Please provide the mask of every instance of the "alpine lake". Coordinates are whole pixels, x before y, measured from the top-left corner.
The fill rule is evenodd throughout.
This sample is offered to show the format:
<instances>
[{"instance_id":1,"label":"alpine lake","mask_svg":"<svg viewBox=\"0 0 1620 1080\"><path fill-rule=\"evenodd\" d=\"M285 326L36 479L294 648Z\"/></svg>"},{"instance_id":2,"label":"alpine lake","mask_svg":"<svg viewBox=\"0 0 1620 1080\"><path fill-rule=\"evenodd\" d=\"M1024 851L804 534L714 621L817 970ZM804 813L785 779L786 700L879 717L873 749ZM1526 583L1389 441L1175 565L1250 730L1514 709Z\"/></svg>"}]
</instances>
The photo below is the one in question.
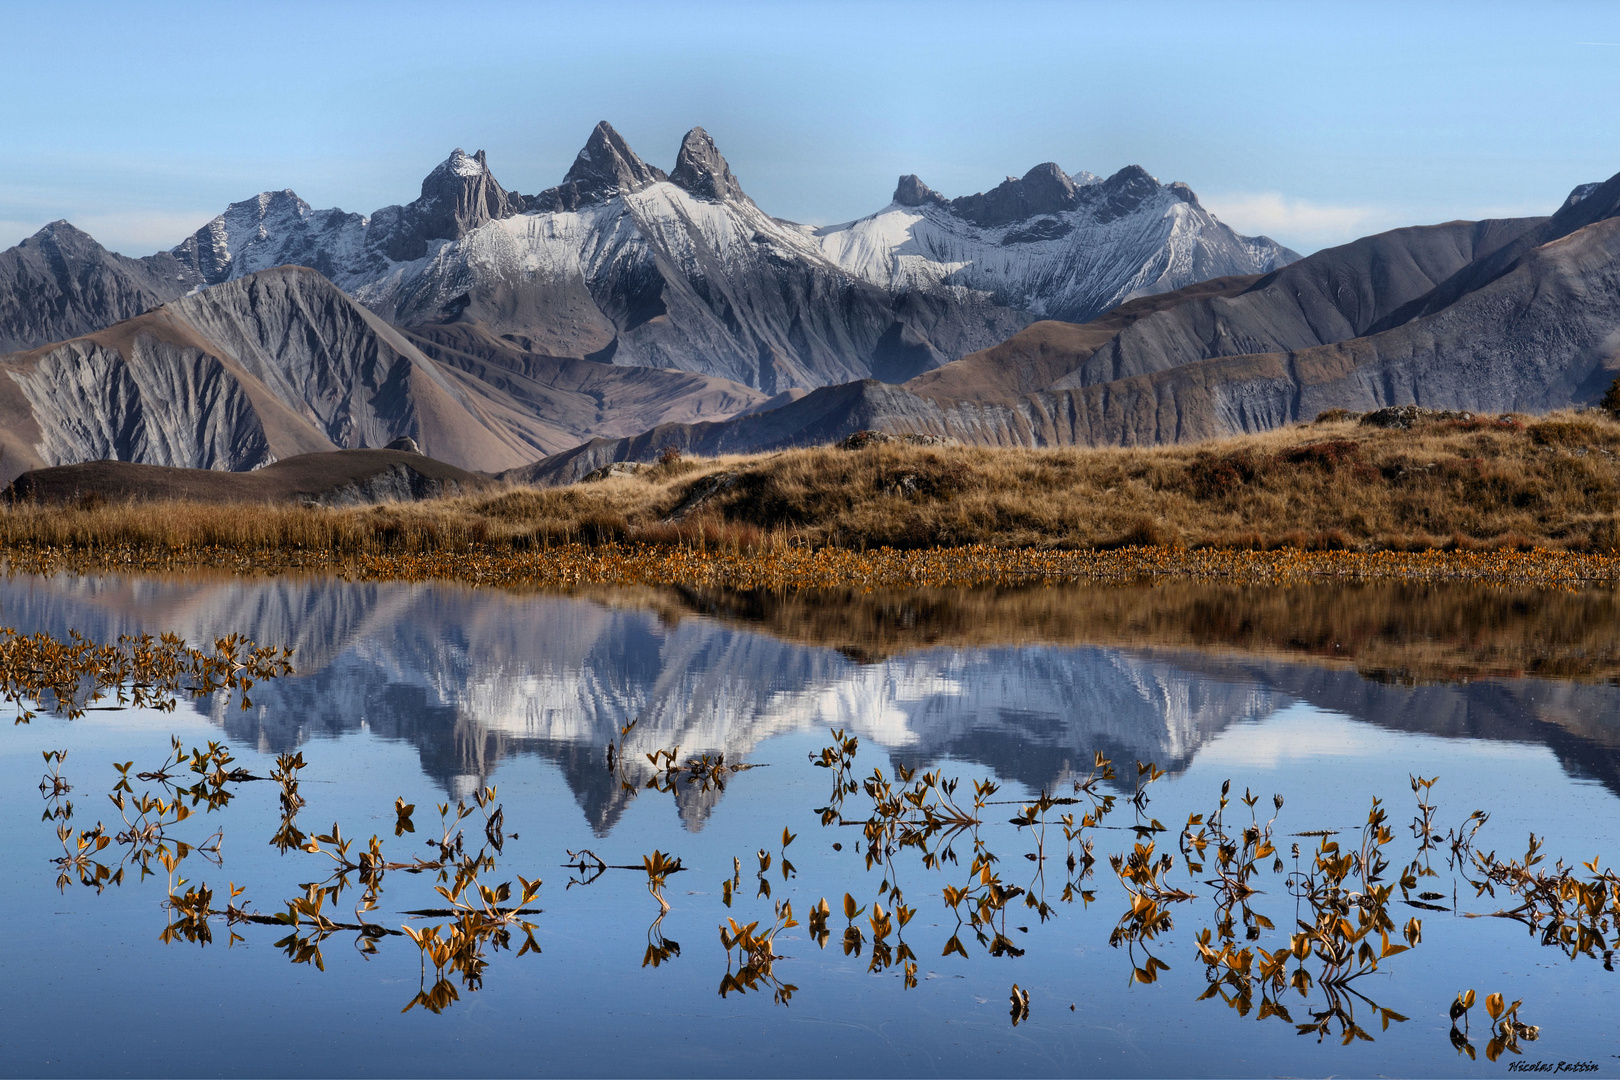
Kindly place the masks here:
<instances>
[{"instance_id":1,"label":"alpine lake","mask_svg":"<svg viewBox=\"0 0 1620 1080\"><path fill-rule=\"evenodd\" d=\"M0 747L5 978L0 981L0 1073L7 1075L1493 1076L1524 1070L1620 1074L1620 978L1613 966L1620 901L1620 602L1613 592L1326 584L1263 589L1194 584L731 594L675 589L527 592L332 577L13 575L0 580L9 734Z\"/></svg>"}]
</instances>

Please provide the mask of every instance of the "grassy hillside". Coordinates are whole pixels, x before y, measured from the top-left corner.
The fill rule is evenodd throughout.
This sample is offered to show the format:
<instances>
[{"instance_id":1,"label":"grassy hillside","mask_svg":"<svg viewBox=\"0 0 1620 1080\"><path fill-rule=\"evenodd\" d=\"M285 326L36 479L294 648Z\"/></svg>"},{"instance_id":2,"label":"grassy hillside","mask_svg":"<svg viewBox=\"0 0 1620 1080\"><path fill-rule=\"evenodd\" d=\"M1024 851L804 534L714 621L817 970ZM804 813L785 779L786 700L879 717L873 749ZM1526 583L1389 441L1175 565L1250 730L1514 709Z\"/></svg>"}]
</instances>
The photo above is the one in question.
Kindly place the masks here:
<instances>
[{"instance_id":1,"label":"grassy hillside","mask_svg":"<svg viewBox=\"0 0 1620 1080\"><path fill-rule=\"evenodd\" d=\"M1005 547L1085 548L1144 544L1262 548L1399 549L1545 546L1575 550L1610 550L1620 543L1620 424L1600 413L1524 418L1419 419L1411 429L1375 428L1350 417L1186 447L1036 450L877 444L858 450L823 448L665 464L634 475L546 490L518 490L464 505L501 528L535 528L569 538L665 540L700 534L759 539L770 535L815 546L908 548L983 543Z\"/></svg>"},{"instance_id":2,"label":"grassy hillside","mask_svg":"<svg viewBox=\"0 0 1620 1080\"><path fill-rule=\"evenodd\" d=\"M1081 549L1132 546L1401 550L1544 547L1604 553L1620 547L1620 423L1600 412L1541 417L1419 417L1410 429L1376 427L1347 416L1214 443L1156 448L1037 450L919 446L884 441L853 450L828 447L764 455L668 461L636 473L551 489L513 487L482 494L372 508L340 509L94 500L65 506L19 503L0 510L0 546L224 547L360 553L478 549L524 551L561 542L697 543L730 547L909 548L982 544L1005 548Z\"/></svg>"}]
</instances>

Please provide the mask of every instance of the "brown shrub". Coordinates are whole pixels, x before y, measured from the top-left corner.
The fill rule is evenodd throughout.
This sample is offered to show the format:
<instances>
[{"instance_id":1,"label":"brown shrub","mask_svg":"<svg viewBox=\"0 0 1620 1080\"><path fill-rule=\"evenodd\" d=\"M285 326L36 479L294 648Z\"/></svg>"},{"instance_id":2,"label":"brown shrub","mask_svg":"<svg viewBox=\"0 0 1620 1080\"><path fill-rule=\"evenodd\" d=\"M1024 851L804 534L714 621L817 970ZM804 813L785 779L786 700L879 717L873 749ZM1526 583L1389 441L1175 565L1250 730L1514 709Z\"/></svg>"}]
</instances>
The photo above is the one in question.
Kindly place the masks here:
<instances>
[{"instance_id":1,"label":"brown shrub","mask_svg":"<svg viewBox=\"0 0 1620 1080\"><path fill-rule=\"evenodd\" d=\"M1534 423L1527 428L1532 443L1542 446L1575 446L1607 441L1594 422L1581 416L1570 418L1549 419Z\"/></svg>"},{"instance_id":2,"label":"brown shrub","mask_svg":"<svg viewBox=\"0 0 1620 1080\"><path fill-rule=\"evenodd\" d=\"M1360 452L1360 444L1353 440L1331 440L1306 444L1286 450L1280 455L1281 460L1290 464L1312 466L1332 471L1357 459Z\"/></svg>"},{"instance_id":3,"label":"brown shrub","mask_svg":"<svg viewBox=\"0 0 1620 1080\"><path fill-rule=\"evenodd\" d=\"M1095 545L1102 549L1142 547L1179 546L1181 541L1178 531L1161 521L1150 517L1142 517L1133 522L1125 532L1112 539Z\"/></svg>"},{"instance_id":4,"label":"brown shrub","mask_svg":"<svg viewBox=\"0 0 1620 1080\"><path fill-rule=\"evenodd\" d=\"M1255 480L1261 469L1260 459L1252 452L1245 450L1223 455L1201 454L1187 470L1188 487L1196 498L1208 500L1232 494L1238 488Z\"/></svg>"}]
</instances>

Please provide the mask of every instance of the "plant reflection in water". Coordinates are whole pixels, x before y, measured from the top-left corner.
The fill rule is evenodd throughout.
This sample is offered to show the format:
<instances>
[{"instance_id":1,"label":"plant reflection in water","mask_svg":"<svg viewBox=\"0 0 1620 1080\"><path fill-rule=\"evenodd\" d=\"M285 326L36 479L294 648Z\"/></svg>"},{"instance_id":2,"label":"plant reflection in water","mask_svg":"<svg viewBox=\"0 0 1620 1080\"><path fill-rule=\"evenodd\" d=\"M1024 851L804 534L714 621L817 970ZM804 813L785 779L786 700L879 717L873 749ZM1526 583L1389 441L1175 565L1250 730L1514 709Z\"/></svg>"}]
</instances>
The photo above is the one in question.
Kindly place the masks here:
<instances>
[{"instance_id":1,"label":"plant reflection in water","mask_svg":"<svg viewBox=\"0 0 1620 1080\"><path fill-rule=\"evenodd\" d=\"M1532 834L1523 858L1502 858L1475 845L1490 816L1479 810L1442 833L1431 778L1412 776L1414 853L1403 866L1392 860L1397 830L1383 801L1374 798L1358 835L1346 838L1326 828L1280 835L1281 794L1263 820L1252 791L1234 798L1228 781L1211 812L1191 814L1177 835L1151 814L1152 786L1165 773L1141 761L1127 795L1104 790L1120 783L1114 764L1100 753L1070 791L1008 802L990 778L971 781L898 765L857 778L858 739L834 730L831 743L810 759L833 776L829 799L813 812L824 829L859 829L859 858L880 880L867 903L847 891L837 908L823 896L807 913L806 939L827 950L836 935L845 957L864 957L871 974L897 967L905 990L918 986L919 960L905 932L917 914L910 862L946 877L939 894L953 921L940 955L1014 957L1024 954L1009 916L1022 911L1045 923L1068 905L1097 903L1097 846L1104 831L1129 832L1128 846L1106 856L1126 902L1108 937L1128 958L1131 982L1152 985L1172 964L1156 952L1178 917L1194 918L1200 898L1212 903L1192 941L1207 984L1199 1000L1223 1000L1238 1016L1291 1023L1299 1033L1348 1044L1408 1019L1358 990L1358 982L1422 942L1422 920L1396 916L1396 905L1445 913L1436 859L1481 897L1510 897L1510 905L1462 917L1516 920L1541 944L1612 967L1620 877L1594 859L1577 867L1545 863L1541 840ZM40 789L62 845L57 883L101 890L124 883L125 870L167 875L163 942L212 943L219 923L233 945L251 925L283 930L276 944L292 962L324 969L323 947L342 934L365 956L390 939L408 939L421 954L421 986L403 1008L441 1012L480 987L496 952L536 953L538 879L493 880L509 833L494 785L452 805L443 802L424 857L390 858L376 834L362 846L339 825L312 837L299 828L301 753L279 755L269 777L253 776L219 743L188 749L176 738L163 762L144 771L122 762L109 795L120 824L77 829L64 751L46 751ZM230 883L222 908L209 884L182 876L194 858L220 869L222 833L192 820L228 810L241 785L264 780L279 785L280 821L269 842L281 852L324 858L327 876L301 885L272 915L259 912ZM765 993L787 1006L799 988L779 975L779 938L799 924L790 898L773 899L773 877L785 887L799 877L788 851L798 836L787 827L777 848L756 851L755 900L769 906L756 918L729 915L717 931L726 957L718 995ZM687 869L678 857L659 850L621 867L585 850L568 852L569 887L596 884L612 869L638 874L656 905L641 966L655 968L681 957L681 945L663 934L668 878ZM609 748L609 767L626 787L711 790L753 764L706 756L681 760L678 747L644 753L651 775L638 779L623 748L634 724ZM411 921L390 927L376 918L389 874L429 875L444 906L402 911ZM1485 996L1491 1061L1539 1038L1540 1029L1520 1018L1522 1002ZM1475 1056L1469 1021L1477 994L1467 989L1450 1006L1450 1038L1459 1053ZM728 910L742 904L742 859L735 857L720 896ZM394 803L394 838L416 834L415 806L401 798ZM1295 901L1292 925L1280 928L1263 907L1281 894ZM1010 1019L1015 1026L1030 1018L1030 991L1013 984ZM1063 888L1049 901L1048 863L1062 868ZM1009 840L1031 867L1015 877ZM194 692L215 680L163 684ZM993 808L1017 807L1007 819ZM1115 824L1123 806L1134 816Z\"/></svg>"}]
</instances>

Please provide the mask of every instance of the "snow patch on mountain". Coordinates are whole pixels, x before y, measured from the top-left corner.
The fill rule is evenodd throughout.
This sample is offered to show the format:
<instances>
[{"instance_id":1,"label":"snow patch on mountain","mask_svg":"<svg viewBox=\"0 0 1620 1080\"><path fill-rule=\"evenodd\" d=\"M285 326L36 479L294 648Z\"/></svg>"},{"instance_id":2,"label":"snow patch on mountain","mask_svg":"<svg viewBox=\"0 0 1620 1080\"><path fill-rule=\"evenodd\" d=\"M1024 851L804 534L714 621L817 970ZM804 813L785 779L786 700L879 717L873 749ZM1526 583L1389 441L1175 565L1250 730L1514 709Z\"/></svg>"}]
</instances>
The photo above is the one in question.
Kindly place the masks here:
<instances>
[{"instance_id":1,"label":"snow patch on mountain","mask_svg":"<svg viewBox=\"0 0 1620 1080\"><path fill-rule=\"evenodd\" d=\"M476 177L482 175L486 170L485 163L472 156L467 155L461 148L456 148L446 163L450 171L460 177Z\"/></svg>"}]
</instances>

